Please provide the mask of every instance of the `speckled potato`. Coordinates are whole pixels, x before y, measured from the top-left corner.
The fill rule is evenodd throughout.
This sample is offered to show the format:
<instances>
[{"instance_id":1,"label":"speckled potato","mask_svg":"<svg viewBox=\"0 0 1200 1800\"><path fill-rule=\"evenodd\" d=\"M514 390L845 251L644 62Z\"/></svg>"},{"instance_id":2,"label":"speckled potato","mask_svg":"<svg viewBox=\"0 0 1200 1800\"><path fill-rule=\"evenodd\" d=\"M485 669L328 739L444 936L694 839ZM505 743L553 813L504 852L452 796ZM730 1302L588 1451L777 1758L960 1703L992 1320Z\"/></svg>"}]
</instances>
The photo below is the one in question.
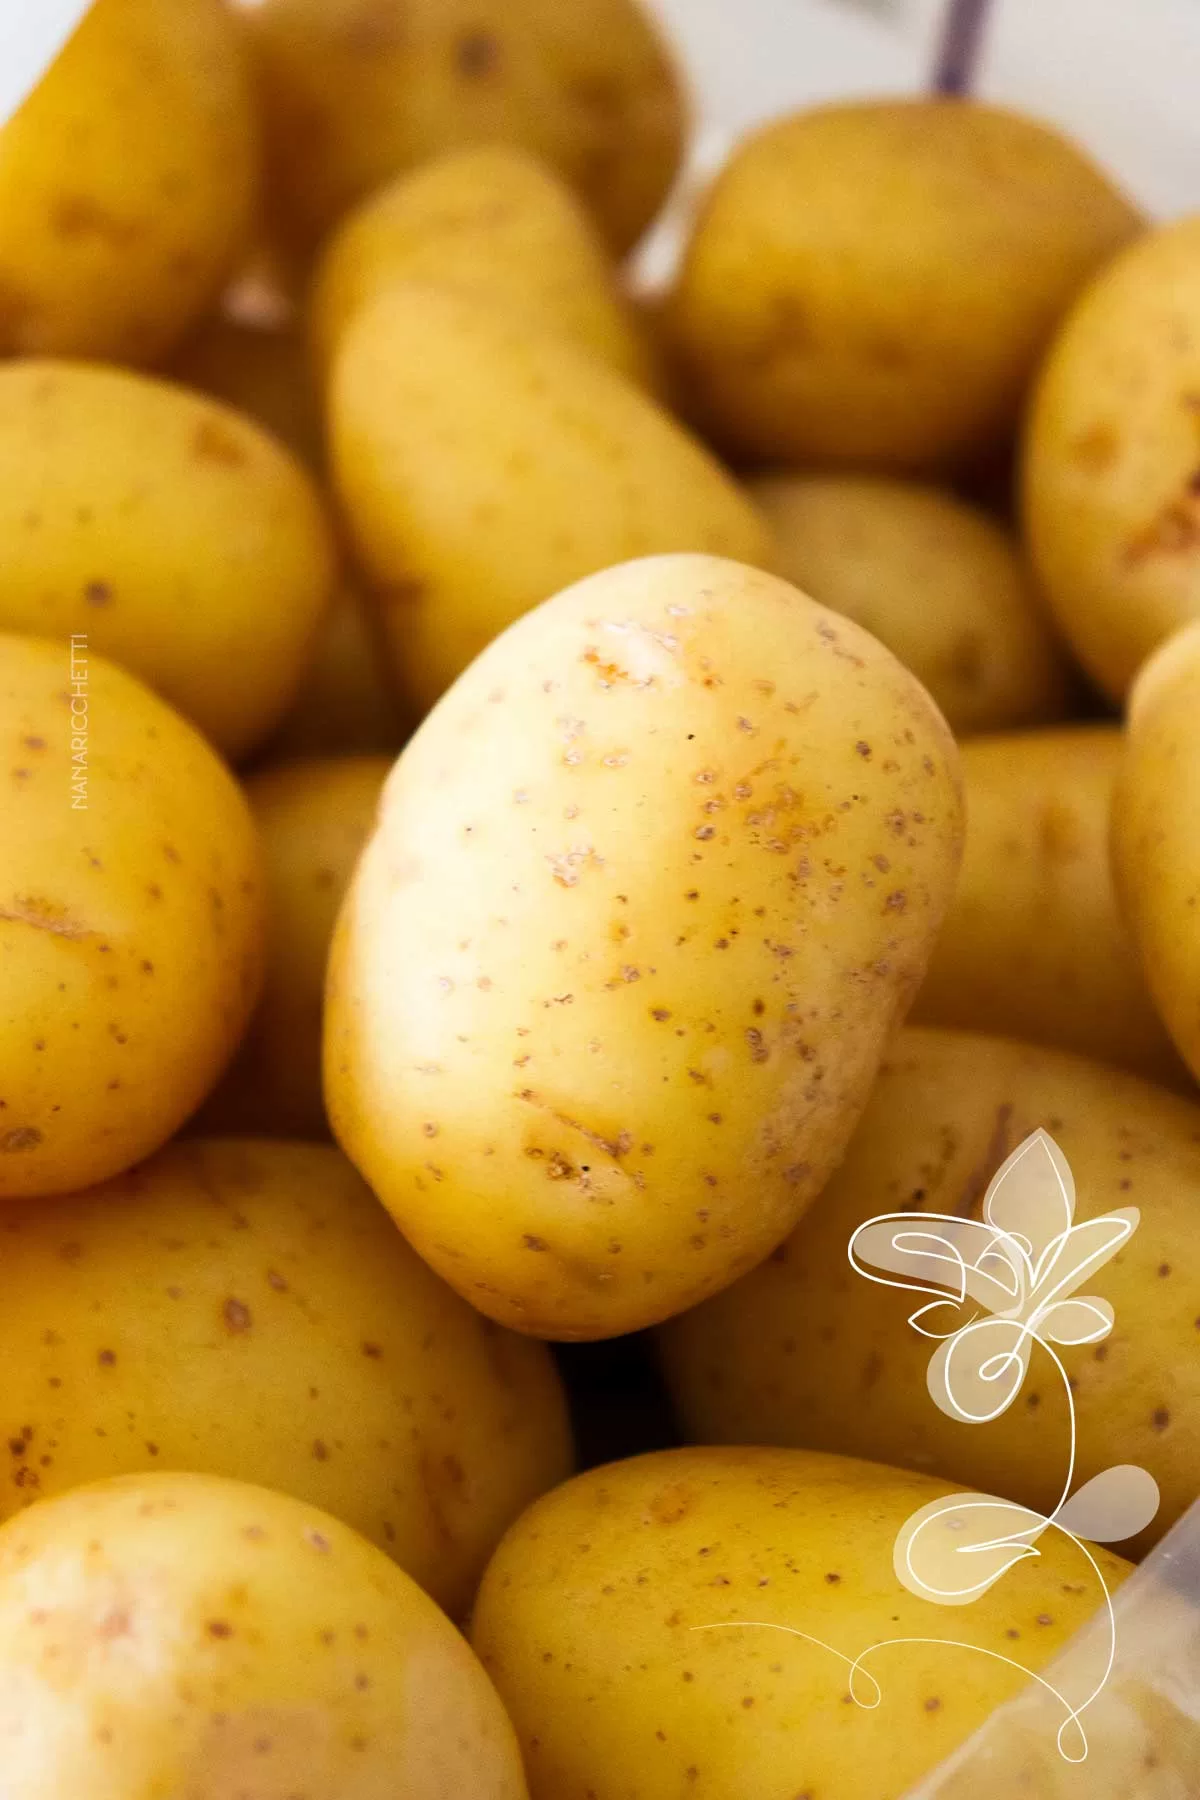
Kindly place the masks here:
<instances>
[{"instance_id":1,"label":"speckled potato","mask_svg":"<svg viewBox=\"0 0 1200 1800\"><path fill-rule=\"evenodd\" d=\"M376 593L396 675L414 704L425 710L490 640L522 614L575 580L628 559L657 552L702 551L760 565L771 555L765 523L742 490L698 442L635 387L573 345L472 297L415 282L394 288L359 315L343 339L331 387L331 446L336 484L359 560Z\"/></svg>"},{"instance_id":2,"label":"speckled potato","mask_svg":"<svg viewBox=\"0 0 1200 1800\"><path fill-rule=\"evenodd\" d=\"M1101 274L1070 313L1041 375L1025 438L1023 464L1024 515L1031 555L1050 604L1075 651L1099 684L1115 697L1123 697L1142 662L1165 637L1200 613L1200 333L1200 215L1161 227L1138 241Z\"/></svg>"},{"instance_id":3,"label":"speckled potato","mask_svg":"<svg viewBox=\"0 0 1200 1800\"><path fill-rule=\"evenodd\" d=\"M1122 738L1116 726L1090 725L976 738L961 747L968 825L961 875L911 1016L922 1023L1004 1034L1084 1054L1169 1083L1191 1086L1152 1003L1134 946L1119 912L1109 867L1108 814L1122 754Z\"/></svg>"},{"instance_id":4,"label":"speckled potato","mask_svg":"<svg viewBox=\"0 0 1200 1800\"><path fill-rule=\"evenodd\" d=\"M227 756L243 755L277 724L302 678L334 579L331 535L314 487L295 459L247 418L183 388L113 368L31 359L0 366L0 630L86 636L91 649L126 664L196 723Z\"/></svg>"},{"instance_id":5,"label":"speckled potato","mask_svg":"<svg viewBox=\"0 0 1200 1800\"><path fill-rule=\"evenodd\" d=\"M1076 1180L1078 1221L1130 1204L1140 1209L1141 1225L1121 1253L1089 1279L1085 1289L1112 1302L1116 1328L1102 1343L1057 1351L1073 1383L1078 1432L1075 1488L1112 1464L1134 1463L1151 1471L1163 1496L1159 1516L1132 1548L1140 1554L1190 1505L1200 1485L1200 1360L1196 1353L1200 1292L1194 1248L1200 1228L1200 1106L1129 1076L1073 1056L983 1035L908 1028L891 1049L845 1160L811 1212L774 1257L714 1301L663 1329L662 1344L669 1379L688 1434L702 1441L800 1445L912 1466L1048 1511L1060 1500L1071 1433L1061 1380L1044 1351L1035 1349L1022 1392L1009 1411L985 1427L960 1424L934 1407L925 1376L933 1345L907 1323L921 1295L881 1287L851 1270L846 1250L855 1229L874 1215L911 1208L917 1229L925 1212L978 1216L986 1186L1010 1152L1038 1127L1047 1128L1066 1155Z\"/></svg>"},{"instance_id":6,"label":"speckled potato","mask_svg":"<svg viewBox=\"0 0 1200 1800\"><path fill-rule=\"evenodd\" d=\"M263 958L262 867L254 821L237 782L199 734L133 677L85 649L37 638L0 636L0 1199L58 1193L105 1179L158 1148L200 1104L231 1056L258 996Z\"/></svg>"},{"instance_id":7,"label":"speckled potato","mask_svg":"<svg viewBox=\"0 0 1200 1800\"><path fill-rule=\"evenodd\" d=\"M696 1302L760 1260L791 1228L840 1156L890 1033L919 981L956 873L961 821L955 749L940 716L916 681L872 638L775 578L713 557L646 558L576 585L512 628L458 682L407 747L385 787L377 829L360 862L335 934L327 993L325 1079L333 1131L424 1258L485 1313L523 1330L557 1338L601 1337L639 1328Z\"/></svg>"},{"instance_id":8,"label":"speckled potato","mask_svg":"<svg viewBox=\"0 0 1200 1800\"><path fill-rule=\"evenodd\" d=\"M398 751L411 727L395 690L375 627L372 609L357 588L343 579L319 630L309 666L280 728L269 741L268 752L272 759Z\"/></svg>"},{"instance_id":9,"label":"speckled potato","mask_svg":"<svg viewBox=\"0 0 1200 1800\"><path fill-rule=\"evenodd\" d=\"M171 362L171 378L212 396L260 423L312 470L323 464L323 426L316 384L313 379L306 332L297 319L285 318L262 324L219 311L192 333Z\"/></svg>"},{"instance_id":10,"label":"speckled potato","mask_svg":"<svg viewBox=\"0 0 1200 1800\"><path fill-rule=\"evenodd\" d=\"M617 250L629 248L654 216L671 185L682 155L685 111L680 82L648 14L633 0L428 0L241 0L258 56L274 202L282 225L301 241L316 242L350 206L393 176L447 150L490 142L524 147L551 165L584 198Z\"/></svg>"},{"instance_id":11,"label":"speckled potato","mask_svg":"<svg viewBox=\"0 0 1200 1800\"><path fill-rule=\"evenodd\" d=\"M318 366L327 369L350 320L377 296L404 279L430 280L510 308L539 329L563 335L632 379L647 385L652 381L651 355L617 289L614 271L593 224L577 200L552 171L518 149L496 145L458 151L398 177L362 203L340 226L323 250L310 299L311 330Z\"/></svg>"},{"instance_id":12,"label":"speckled potato","mask_svg":"<svg viewBox=\"0 0 1200 1800\"><path fill-rule=\"evenodd\" d=\"M321 1054L324 982L329 946L341 901L360 851L372 832L380 791L394 759L383 756L345 757L290 762L253 775L245 787L261 836L266 864L267 942L266 973L261 1001L238 1053L203 1115L205 1128L321 1139L328 1135L322 1095Z\"/></svg>"},{"instance_id":13,"label":"speckled potato","mask_svg":"<svg viewBox=\"0 0 1200 1800\"><path fill-rule=\"evenodd\" d=\"M1028 384L1051 333L1085 279L1138 228L1134 210L1077 148L1047 126L982 103L920 98L829 105L769 124L742 142L703 205L685 256L671 310L674 336L691 376L694 399L723 443L749 455L902 471L945 467L983 455L1014 425Z\"/></svg>"},{"instance_id":14,"label":"speckled potato","mask_svg":"<svg viewBox=\"0 0 1200 1800\"><path fill-rule=\"evenodd\" d=\"M166 352L210 304L246 244L257 188L257 143L241 35L223 0L97 0L32 94L0 129L0 355L64 354L147 364Z\"/></svg>"},{"instance_id":15,"label":"speckled potato","mask_svg":"<svg viewBox=\"0 0 1200 1800\"><path fill-rule=\"evenodd\" d=\"M757 477L748 487L775 532L779 572L822 603L856 620L891 649L922 681L957 735L1048 721L1065 715L1071 687L1065 662L1014 542L993 519L947 492L922 485L867 476L823 476L781 473Z\"/></svg>"},{"instance_id":16,"label":"speckled potato","mask_svg":"<svg viewBox=\"0 0 1200 1800\"><path fill-rule=\"evenodd\" d=\"M926 1476L792 1450L690 1449L649 1455L588 1472L535 1504L507 1535L484 1578L473 1621L472 1639L517 1728L533 1799L670 1800L692 1793L714 1800L800 1800L901 1800L913 1782L932 1769L1028 1679L1005 1658L1036 1672L1102 1604L1101 1589L1082 1552L1051 1532L1039 1541L1039 1557L1022 1563L968 1607L944 1607L907 1592L893 1571L893 1541L912 1512L953 1489ZM876 1644L853 1691L879 1705L854 1705L845 1662ZM1096 1558L1114 1591L1129 1570L1121 1559L1101 1550Z\"/></svg>"},{"instance_id":17,"label":"speckled potato","mask_svg":"<svg viewBox=\"0 0 1200 1800\"><path fill-rule=\"evenodd\" d=\"M525 1505L570 1472L571 1456L564 1400L547 1350L482 1320L420 1262L343 1157L330 1146L189 1139L99 1188L47 1204L10 1204L0 1214L0 1355L5 1371L0 1417L10 1454L0 1482L0 1517L91 1480L160 1468L190 1470L259 1482L322 1506L376 1542L445 1607L461 1615L498 1538Z\"/></svg>"},{"instance_id":18,"label":"speckled potato","mask_svg":"<svg viewBox=\"0 0 1200 1800\"><path fill-rule=\"evenodd\" d=\"M527 1800L511 1724L473 1654L434 1603L375 1547L317 1509L261 1488L202 1476L165 1474L100 1483L48 1502L0 1530L0 1757L7 1800L157 1800L168 1794L194 1800L396 1800Z\"/></svg>"},{"instance_id":19,"label":"speckled potato","mask_svg":"<svg viewBox=\"0 0 1200 1800\"><path fill-rule=\"evenodd\" d=\"M1124 750L1113 797L1111 836L1114 874L1122 910L1138 949L1152 996L1192 1074L1200 1079L1200 673L1200 623L1177 634L1146 664L1132 691Z\"/></svg>"}]
</instances>

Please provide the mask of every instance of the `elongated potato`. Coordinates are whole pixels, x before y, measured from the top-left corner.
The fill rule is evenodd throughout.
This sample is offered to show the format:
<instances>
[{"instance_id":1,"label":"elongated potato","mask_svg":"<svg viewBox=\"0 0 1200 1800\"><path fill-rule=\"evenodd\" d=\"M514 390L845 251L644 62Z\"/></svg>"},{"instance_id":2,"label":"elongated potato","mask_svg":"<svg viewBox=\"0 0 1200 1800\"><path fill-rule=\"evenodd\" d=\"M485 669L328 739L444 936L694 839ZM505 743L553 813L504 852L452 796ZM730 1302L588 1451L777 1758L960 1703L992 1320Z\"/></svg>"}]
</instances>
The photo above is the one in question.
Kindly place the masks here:
<instances>
[{"instance_id":1,"label":"elongated potato","mask_svg":"<svg viewBox=\"0 0 1200 1800\"><path fill-rule=\"evenodd\" d=\"M246 245L257 188L257 143L240 31L222 0L96 0L32 94L0 130L0 354L89 356L147 364L167 352L212 301Z\"/></svg>"},{"instance_id":2,"label":"elongated potato","mask_svg":"<svg viewBox=\"0 0 1200 1800\"><path fill-rule=\"evenodd\" d=\"M1053 1533L970 1606L939 1606L904 1589L893 1567L895 1539L910 1514L951 1491L945 1482L849 1459L770 1449L690 1449L642 1456L587 1473L538 1502L508 1534L488 1569L473 1618L472 1640L508 1708L524 1752L533 1800L592 1794L596 1800L675 1800L692 1792L710 1799L902 1800L917 1779L931 1770L1054 1655L1103 1602L1103 1591L1082 1550ZM1097 1561L1113 1591L1129 1571L1120 1558L1099 1551ZM846 1664L871 1650L856 1673Z\"/></svg>"},{"instance_id":3,"label":"elongated potato","mask_svg":"<svg viewBox=\"0 0 1200 1800\"><path fill-rule=\"evenodd\" d=\"M1142 1217L1133 1238L1083 1289L1111 1302L1116 1328L1100 1343L1056 1350L1073 1385L1077 1432L1076 1488L1111 1464L1136 1463L1153 1473L1163 1498L1158 1518L1131 1548L1141 1552L1192 1503L1200 1476L1200 1360L1196 1353L1200 1300L1194 1247L1200 1224L1200 1106L1083 1059L996 1038L909 1028L896 1039L844 1162L812 1211L776 1255L726 1293L663 1331L662 1342L669 1378L689 1433L704 1441L790 1444L871 1457L926 1470L1049 1512L1064 1490L1071 1438L1062 1379L1043 1350L1035 1349L1022 1391L1010 1409L988 1425L960 1424L934 1406L925 1373L935 1345L908 1323L923 1296L870 1283L850 1268L846 1250L855 1228L877 1214L911 1209L916 1230L929 1212L977 1217L987 1184L1006 1157L1037 1127L1047 1128L1065 1153L1075 1176L1077 1221L1132 1204Z\"/></svg>"},{"instance_id":4,"label":"elongated potato","mask_svg":"<svg viewBox=\"0 0 1200 1800\"><path fill-rule=\"evenodd\" d=\"M669 551L704 551L759 565L770 556L767 528L750 501L705 449L636 388L572 345L471 296L409 282L384 294L346 331L330 389L334 476L356 551L377 596L398 679L415 704L425 710L484 646L523 613L583 576L636 556Z\"/></svg>"},{"instance_id":5,"label":"elongated potato","mask_svg":"<svg viewBox=\"0 0 1200 1800\"><path fill-rule=\"evenodd\" d=\"M126 664L196 723L226 755L245 754L278 723L304 673L334 580L332 538L313 484L291 454L242 415L178 386L104 367L31 359L0 366L0 628L57 635L85 634L91 649Z\"/></svg>"},{"instance_id":6,"label":"elongated potato","mask_svg":"<svg viewBox=\"0 0 1200 1800\"><path fill-rule=\"evenodd\" d=\"M775 578L713 557L648 557L574 586L519 623L476 661L408 744L385 788L376 832L359 863L334 939L327 996L325 1091L334 1132L421 1254L482 1311L521 1330L562 1338L601 1337L635 1329L693 1304L760 1260L791 1228L840 1156L891 1030L919 981L954 880L961 824L955 750L943 721L917 682L872 638Z\"/></svg>"},{"instance_id":7,"label":"elongated potato","mask_svg":"<svg viewBox=\"0 0 1200 1800\"><path fill-rule=\"evenodd\" d=\"M158 1148L201 1103L231 1056L257 1000L263 965L263 871L253 819L237 782L198 733L138 681L81 645L0 634L0 1198L58 1193L105 1179Z\"/></svg>"},{"instance_id":8,"label":"elongated potato","mask_svg":"<svg viewBox=\"0 0 1200 1800\"><path fill-rule=\"evenodd\" d=\"M1005 1034L1091 1056L1175 1085L1191 1086L1150 998L1132 941L1121 918L1109 868L1107 819L1122 754L1122 739L1116 726L1091 725L982 737L963 745L962 764L967 797L968 827L961 876L911 1017L922 1023Z\"/></svg>"}]
</instances>

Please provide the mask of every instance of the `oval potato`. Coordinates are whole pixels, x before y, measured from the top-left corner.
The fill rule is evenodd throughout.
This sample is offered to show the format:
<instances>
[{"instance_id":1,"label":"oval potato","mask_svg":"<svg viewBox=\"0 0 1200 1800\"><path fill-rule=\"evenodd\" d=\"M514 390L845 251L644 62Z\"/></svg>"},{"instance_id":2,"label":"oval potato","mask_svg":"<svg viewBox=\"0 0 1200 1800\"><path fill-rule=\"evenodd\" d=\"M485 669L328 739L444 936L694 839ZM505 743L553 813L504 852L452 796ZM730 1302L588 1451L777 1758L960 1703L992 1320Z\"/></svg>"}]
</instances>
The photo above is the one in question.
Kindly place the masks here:
<instances>
[{"instance_id":1,"label":"oval potato","mask_svg":"<svg viewBox=\"0 0 1200 1800\"><path fill-rule=\"evenodd\" d=\"M476 661L408 745L385 788L376 832L361 859L335 934L327 991L325 1083L333 1131L420 1253L480 1310L518 1329L557 1338L603 1337L639 1328L694 1303L761 1259L791 1228L840 1156L889 1035L919 981L955 877L961 820L955 749L942 719L915 680L875 640L774 577L711 557L646 558L575 585L517 624Z\"/></svg>"},{"instance_id":2,"label":"oval potato","mask_svg":"<svg viewBox=\"0 0 1200 1800\"><path fill-rule=\"evenodd\" d=\"M836 1796L838 1800L898 1800L1019 1689L1103 1603L1103 1592L1081 1549L1052 1532L1038 1541L1039 1556L1017 1565L969 1606L940 1607L905 1590L892 1567L896 1534L916 1509L953 1490L927 1476L793 1450L717 1448L659 1452L588 1472L536 1503L509 1532L484 1577L473 1618L472 1641L508 1708L524 1752L532 1800L591 1794L595 1800L674 1800L693 1791L711 1800ZM1129 1571L1121 1559L1100 1550L1096 1560L1113 1590ZM878 1645L848 1691L848 1660Z\"/></svg>"},{"instance_id":3,"label":"oval potato","mask_svg":"<svg viewBox=\"0 0 1200 1800\"><path fill-rule=\"evenodd\" d=\"M1138 215L1080 150L1049 127L993 106L957 99L860 100L829 105L772 122L743 140L704 202L687 248L670 311L675 339L690 374L694 401L725 445L752 456L900 471L936 469L982 457L1015 425L1028 383L1059 319L1088 275L1137 230Z\"/></svg>"},{"instance_id":4,"label":"oval potato","mask_svg":"<svg viewBox=\"0 0 1200 1800\"><path fill-rule=\"evenodd\" d=\"M263 965L263 869L254 821L237 782L198 733L133 677L81 646L0 634L0 1100L0 1199L62 1192L105 1179L157 1149L196 1110L234 1051L258 996Z\"/></svg>"},{"instance_id":5,"label":"oval potato","mask_svg":"<svg viewBox=\"0 0 1200 1800\"><path fill-rule=\"evenodd\" d=\"M168 1793L203 1800L253 1793L269 1800L302 1793L310 1800L426 1800L525 1800L526 1791L511 1725L474 1655L432 1601L379 1551L325 1513L259 1487L195 1475L167 1474L105 1482L49 1501L0 1530L0 1735L6 1800L156 1800Z\"/></svg>"},{"instance_id":6,"label":"oval potato","mask_svg":"<svg viewBox=\"0 0 1200 1800\"><path fill-rule=\"evenodd\" d=\"M151 363L167 352L214 299L247 243L257 190L257 137L240 29L221 0L96 0L33 92L0 130L0 354L85 356L132 363Z\"/></svg>"}]
</instances>

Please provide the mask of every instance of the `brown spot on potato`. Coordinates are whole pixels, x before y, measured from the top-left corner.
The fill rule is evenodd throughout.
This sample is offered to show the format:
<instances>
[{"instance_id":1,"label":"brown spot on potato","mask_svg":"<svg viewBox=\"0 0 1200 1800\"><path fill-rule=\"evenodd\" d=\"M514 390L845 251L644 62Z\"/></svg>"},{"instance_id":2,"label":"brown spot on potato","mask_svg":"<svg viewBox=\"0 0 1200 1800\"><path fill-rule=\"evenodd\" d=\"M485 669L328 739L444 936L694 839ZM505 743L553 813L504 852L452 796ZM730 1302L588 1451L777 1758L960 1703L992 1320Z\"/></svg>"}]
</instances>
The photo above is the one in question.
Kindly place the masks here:
<instances>
[{"instance_id":1,"label":"brown spot on potato","mask_svg":"<svg viewBox=\"0 0 1200 1800\"><path fill-rule=\"evenodd\" d=\"M113 590L107 582L100 580L90 580L84 588L84 599L90 605L101 607L109 604L113 598Z\"/></svg>"},{"instance_id":2,"label":"brown spot on potato","mask_svg":"<svg viewBox=\"0 0 1200 1800\"><path fill-rule=\"evenodd\" d=\"M224 1640L233 1636L233 1629L229 1622L223 1619L211 1619L206 1622L205 1628L208 1635L216 1640Z\"/></svg>"},{"instance_id":3,"label":"brown spot on potato","mask_svg":"<svg viewBox=\"0 0 1200 1800\"><path fill-rule=\"evenodd\" d=\"M466 33L457 41L454 51L455 64L460 74L471 80L483 78L491 74L498 68L501 61L502 49L499 39L493 34L480 28Z\"/></svg>"},{"instance_id":4,"label":"brown spot on potato","mask_svg":"<svg viewBox=\"0 0 1200 1800\"><path fill-rule=\"evenodd\" d=\"M194 431L191 441L192 454L199 460L212 462L231 468L244 466L248 459L246 450L233 431L216 416L208 416L201 420Z\"/></svg>"},{"instance_id":5,"label":"brown spot on potato","mask_svg":"<svg viewBox=\"0 0 1200 1800\"><path fill-rule=\"evenodd\" d=\"M1169 1410L1164 1406L1160 1406L1154 1410L1151 1419L1152 1426L1156 1432L1165 1431L1171 1422L1171 1416Z\"/></svg>"},{"instance_id":6,"label":"brown spot on potato","mask_svg":"<svg viewBox=\"0 0 1200 1800\"><path fill-rule=\"evenodd\" d=\"M34 1149L43 1142L43 1135L37 1128L26 1126L11 1129L0 1137L0 1153L19 1153Z\"/></svg>"},{"instance_id":7,"label":"brown spot on potato","mask_svg":"<svg viewBox=\"0 0 1200 1800\"><path fill-rule=\"evenodd\" d=\"M227 1328L231 1333L238 1334L246 1332L251 1328L252 1320L250 1309L242 1300L230 1296L225 1301L222 1308L222 1317Z\"/></svg>"},{"instance_id":8,"label":"brown spot on potato","mask_svg":"<svg viewBox=\"0 0 1200 1800\"><path fill-rule=\"evenodd\" d=\"M1115 428L1104 422L1098 422L1077 436L1068 447L1068 453L1078 466L1090 473L1101 474L1110 467L1116 458L1119 442Z\"/></svg>"}]
</instances>

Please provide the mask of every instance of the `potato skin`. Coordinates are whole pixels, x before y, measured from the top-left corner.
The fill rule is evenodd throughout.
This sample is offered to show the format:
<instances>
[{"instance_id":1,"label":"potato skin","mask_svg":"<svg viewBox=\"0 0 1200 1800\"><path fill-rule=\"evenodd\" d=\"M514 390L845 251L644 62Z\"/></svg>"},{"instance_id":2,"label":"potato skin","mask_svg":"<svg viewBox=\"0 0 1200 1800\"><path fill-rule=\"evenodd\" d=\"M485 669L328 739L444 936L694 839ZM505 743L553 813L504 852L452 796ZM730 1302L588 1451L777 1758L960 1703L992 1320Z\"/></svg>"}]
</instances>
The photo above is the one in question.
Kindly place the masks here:
<instances>
[{"instance_id":1,"label":"potato skin","mask_svg":"<svg viewBox=\"0 0 1200 1800\"><path fill-rule=\"evenodd\" d=\"M743 455L895 471L921 471L956 465L988 451L1013 424L1045 343L1082 282L1136 229L1138 216L1098 169L1058 133L1021 116L974 101L921 99L854 102L821 107L768 125L744 141L708 195L689 244L670 312L675 340L690 373L695 398L720 440Z\"/></svg>"},{"instance_id":2,"label":"potato skin","mask_svg":"<svg viewBox=\"0 0 1200 1800\"><path fill-rule=\"evenodd\" d=\"M378 1550L324 1512L261 1488L192 1474L162 1474L103 1482L54 1499L0 1529L0 1747L7 1800L157 1800L168 1793L194 1800L224 1800L236 1793L277 1800L302 1792L312 1800L440 1800L527 1800L511 1725L475 1657L435 1604Z\"/></svg>"},{"instance_id":3,"label":"potato skin","mask_svg":"<svg viewBox=\"0 0 1200 1800\"><path fill-rule=\"evenodd\" d=\"M777 473L750 480L747 487L774 529L778 570L803 591L854 620L886 644L927 688L957 736L1048 721L1065 716L1071 687L1067 666L1013 539L985 512L936 487L869 476Z\"/></svg>"},{"instance_id":4,"label":"potato skin","mask_svg":"<svg viewBox=\"0 0 1200 1800\"><path fill-rule=\"evenodd\" d=\"M1122 758L1113 796L1111 836L1114 875L1122 911L1138 949L1152 996L1191 1073L1200 1080L1200 943L1197 931L1200 877L1200 623L1184 629L1163 645L1143 668L1132 691Z\"/></svg>"},{"instance_id":5,"label":"potato skin","mask_svg":"<svg viewBox=\"0 0 1200 1800\"><path fill-rule=\"evenodd\" d=\"M377 831L360 862L335 934L327 991L325 1085L333 1131L421 1254L482 1311L518 1329L558 1338L601 1337L635 1329L692 1304L768 1254L820 1188L861 1110L886 1040L919 980L955 876L961 819L954 744L925 692L880 645L773 577L711 557L646 558L576 585L518 624L475 662L409 744L385 787Z\"/></svg>"},{"instance_id":6,"label":"potato skin","mask_svg":"<svg viewBox=\"0 0 1200 1800\"><path fill-rule=\"evenodd\" d=\"M1049 1130L1069 1159L1077 1184L1077 1220L1132 1204L1141 1210L1141 1225L1121 1254L1090 1279L1087 1289L1112 1301L1116 1328L1102 1344L1058 1351L1076 1386L1077 1487L1111 1464L1131 1462L1151 1470L1163 1496L1159 1516L1128 1553L1141 1554L1193 1501L1200 1464L1200 1368L1195 1349L1200 1305L1194 1248L1200 1219L1200 1106L1132 1077L1074 1056L989 1036L909 1028L895 1039L844 1162L810 1213L772 1259L692 1315L672 1322L660 1336L668 1377L688 1434L703 1441L777 1443L872 1457L921 1469L1049 1511L1060 1499L1069 1453L1069 1421L1060 1379L1043 1352L1035 1350L1023 1392L1007 1413L986 1427L961 1425L938 1410L928 1396L925 1373L933 1346L907 1323L920 1297L878 1286L853 1273L845 1254L851 1235L868 1217L893 1210L978 1215L986 1186L1008 1154L1039 1126Z\"/></svg>"},{"instance_id":7,"label":"potato skin","mask_svg":"<svg viewBox=\"0 0 1200 1800\"><path fill-rule=\"evenodd\" d=\"M686 107L678 76L645 9L627 0L422 0L269 0L248 5L245 16L257 51L272 189L280 226L302 242L315 243L351 205L394 175L449 150L493 141L523 147L553 166L587 203L617 251L629 249L658 210L675 176L682 154Z\"/></svg>"},{"instance_id":8,"label":"potato skin","mask_svg":"<svg viewBox=\"0 0 1200 1800\"><path fill-rule=\"evenodd\" d=\"M588 1472L536 1503L507 1535L485 1575L473 1619L472 1640L508 1708L524 1751L532 1800L561 1800L589 1793L597 1800L669 1800L693 1790L714 1800L836 1795L838 1800L898 1800L1025 1681L1002 1657L1036 1670L1091 1616L1103 1595L1082 1553L1052 1532L1038 1542L1043 1555L1014 1569L968 1608L942 1608L908 1593L893 1571L893 1541L916 1508L953 1489L926 1476L792 1450L716 1448L659 1452ZM846 1657L891 1638L911 1640L868 1661L883 1693L877 1710L848 1706ZM720 1622L747 1619L810 1634L832 1651L777 1630L696 1630ZM1096 1556L1113 1590L1129 1571L1121 1559L1102 1551ZM920 1640L957 1639L993 1655Z\"/></svg>"},{"instance_id":9,"label":"potato skin","mask_svg":"<svg viewBox=\"0 0 1200 1800\"><path fill-rule=\"evenodd\" d=\"M912 1012L914 1022L1008 1035L1093 1057L1173 1085L1191 1086L1153 1004L1133 944L1120 914L1109 866L1108 824L1112 793L1123 753L1120 732L1114 725L1075 726L975 738L961 747L969 826L959 881Z\"/></svg>"},{"instance_id":10,"label":"potato skin","mask_svg":"<svg viewBox=\"0 0 1200 1800\"><path fill-rule=\"evenodd\" d=\"M1200 612L1200 344L1194 325L1200 303L1200 216L1163 225L1136 242L1099 275L1068 316L1041 374L1025 437L1022 476L1026 533L1035 567L1065 636L1094 679L1114 698L1123 697L1141 664L1161 641Z\"/></svg>"},{"instance_id":11,"label":"potato skin","mask_svg":"<svg viewBox=\"0 0 1200 1800\"><path fill-rule=\"evenodd\" d=\"M263 962L263 880L259 846L250 810L234 778L198 733L133 677L89 652L72 665L67 644L0 634L0 1098L0 1198L59 1193L107 1178L158 1148L201 1103L234 1050L258 996Z\"/></svg>"},{"instance_id":12,"label":"potato skin","mask_svg":"<svg viewBox=\"0 0 1200 1800\"><path fill-rule=\"evenodd\" d=\"M392 288L359 316L344 337L330 386L331 446L335 482L358 559L376 596L397 679L415 706L425 711L489 641L521 615L575 580L633 557L661 552L703 551L761 565L771 556L767 528L745 493L696 440L636 388L571 344L470 296L415 282Z\"/></svg>"},{"instance_id":13,"label":"potato skin","mask_svg":"<svg viewBox=\"0 0 1200 1800\"><path fill-rule=\"evenodd\" d=\"M0 355L70 355L146 364L165 354L211 302L246 245L257 189L257 142L241 33L221 0L96 0L41 82L0 132Z\"/></svg>"},{"instance_id":14,"label":"potato skin","mask_svg":"<svg viewBox=\"0 0 1200 1800\"><path fill-rule=\"evenodd\" d=\"M571 1471L570 1440L563 1397L547 1350L484 1322L422 1264L345 1160L332 1147L276 1142L185 1140L99 1188L44 1204L8 1205L0 1217L0 1353L6 1372L0 1415L11 1455L0 1492L0 1517L37 1500L110 1475L179 1468L259 1482L323 1507L377 1543L446 1608L461 1616L498 1537L526 1504Z\"/></svg>"}]
</instances>

